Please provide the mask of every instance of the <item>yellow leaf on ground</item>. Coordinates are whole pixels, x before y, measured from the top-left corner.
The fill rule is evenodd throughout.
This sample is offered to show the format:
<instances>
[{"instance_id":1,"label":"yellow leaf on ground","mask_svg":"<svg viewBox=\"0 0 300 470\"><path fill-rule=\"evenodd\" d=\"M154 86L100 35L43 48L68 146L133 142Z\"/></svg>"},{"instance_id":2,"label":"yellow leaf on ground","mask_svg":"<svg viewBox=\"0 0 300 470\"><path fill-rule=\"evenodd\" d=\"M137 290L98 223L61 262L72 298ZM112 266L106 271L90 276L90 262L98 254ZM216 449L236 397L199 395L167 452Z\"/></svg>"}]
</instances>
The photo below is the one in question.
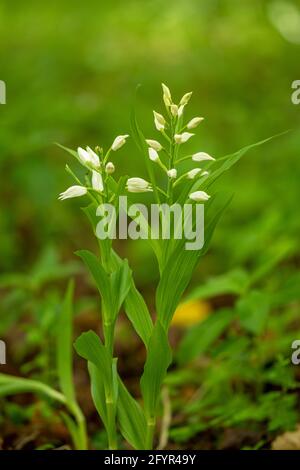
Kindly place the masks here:
<instances>
[{"instance_id":1,"label":"yellow leaf on ground","mask_svg":"<svg viewBox=\"0 0 300 470\"><path fill-rule=\"evenodd\" d=\"M176 310L171 323L174 326L187 327L191 325L195 324L207 318L211 310L211 307L209 303L204 301L198 300L191 301L180 304Z\"/></svg>"}]
</instances>

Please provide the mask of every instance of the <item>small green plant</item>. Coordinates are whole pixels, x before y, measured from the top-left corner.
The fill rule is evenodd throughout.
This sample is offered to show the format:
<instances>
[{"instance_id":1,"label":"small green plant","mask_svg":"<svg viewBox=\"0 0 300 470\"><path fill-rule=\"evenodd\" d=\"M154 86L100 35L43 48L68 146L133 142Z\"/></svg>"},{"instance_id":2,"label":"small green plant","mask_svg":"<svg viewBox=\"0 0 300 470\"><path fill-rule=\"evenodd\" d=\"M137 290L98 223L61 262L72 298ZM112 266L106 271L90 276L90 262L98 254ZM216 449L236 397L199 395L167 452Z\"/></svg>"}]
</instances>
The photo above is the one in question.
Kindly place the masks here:
<instances>
[{"instance_id":1,"label":"small green plant","mask_svg":"<svg viewBox=\"0 0 300 470\"><path fill-rule=\"evenodd\" d=\"M66 411L61 411L61 416L70 433L75 450L87 450L87 438L85 418L77 402L76 397L73 376L73 356L72 352L73 318L73 299L74 283L70 280L57 323L56 334L56 368L60 391L39 380L35 380L13 376L6 374L0 374L0 398L12 395L27 393L39 395L59 405L64 407Z\"/></svg>"},{"instance_id":2,"label":"small green plant","mask_svg":"<svg viewBox=\"0 0 300 470\"><path fill-rule=\"evenodd\" d=\"M87 360L93 400L107 432L109 449L116 449L118 445L117 428L134 449L152 449L160 406L162 384L172 360L172 354L168 339L168 332L173 315L200 259L206 252L217 222L231 199L231 195L207 192L221 175L228 170L250 149L270 139L246 147L239 151L216 160L203 150L186 156L183 151L183 144L195 134L189 132L202 122L203 118L197 117L185 123L184 116L192 93L186 93L177 105L173 103L169 87L162 85L167 118L154 111L154 124L164 142L145 138L138 124L134 110L131 116L132 136L140 151L144 155L149 181L139 177L129 178L125 176L117 180L113 177L114 165L110 160L115 151L124 145L129 135L118 136L106 153L100 148L71 150L63 147L77 159L87 170L85 181L80 180L70 168L66 167L77 183L59 195L61 200L86 195L90 198L90 205L84 209L92 225L94 233L98 235L97 228L98 216L104 213L98 207L104 204L112 204L118 215L120 211L119 196L126 194L152 193L157 204L180 205L189 204L194 208L200 202L205 202L204 245L198 250L185 250L185 237L177 237L176 233L183 221L174 220L174 230L169 238L162 236L156 239L150 236L152 230L145 217L136 214L135 221L141 232L151 245L158 264L159 280L156 291L156 316L153 320L143 298L137 289L127 259L121 259L114 249L112 237L97 237L100 250L99 256L85 250L77 253L83 260L95 281L101 297L103 341L94 331L85 332L75 341L75 348L78 354ZM133 327L145 345L146 359L140 382L141 400L134 398L129 392L118 373L117 360L114 353L115 326L122 305ZM112 220L107 221L107 235L112 233ZM193 164L193 168L182 170L188 161ZM157 171L163 172L159 177L163 184L157 184ZM199 163L206 168L194 167Z\"/></svg>"}]
</instances>

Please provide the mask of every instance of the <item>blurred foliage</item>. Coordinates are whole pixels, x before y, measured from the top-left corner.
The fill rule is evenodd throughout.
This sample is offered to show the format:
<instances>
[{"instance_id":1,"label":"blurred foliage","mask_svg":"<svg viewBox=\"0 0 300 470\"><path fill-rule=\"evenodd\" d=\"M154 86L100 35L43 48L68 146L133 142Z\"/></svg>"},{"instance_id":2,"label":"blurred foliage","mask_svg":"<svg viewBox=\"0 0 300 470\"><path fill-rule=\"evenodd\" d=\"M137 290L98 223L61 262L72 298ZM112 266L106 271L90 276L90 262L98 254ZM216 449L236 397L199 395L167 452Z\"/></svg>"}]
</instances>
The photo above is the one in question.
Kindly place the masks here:
<instances>
[{"instance_id":1,"label":"blurred foliage","mask_svg":"<svg viewBox=\"0 0 300 470\"><path fill-rule=\"evenodd\" d=\"M289 133L251 152L217 186L234 192L235 196L216 232L211 250L202 260L186 300L196 302L200 299L211 304L205 315L193 310L188 315L187 324L206 318L182 333L177 358L178 365L168 379L175 417L170 436L177 445L202 445L197 435L209 430L220 447L220 428L255 428L253 447L269 445L270 434L292 428L299 421L296 367L289 366L290 344L299 334L299 241L300 219L298 215L300 164L299 106L291 104L291 82L299 78L300 1L175 0L171 3L160 0L98 2L15 0L2 0L0 7L0 78L7 84L7 104L0 107L0 336L17 336L12 356L22 373L33 373L51 379L51 354L49 350L62 292L70 275L80 275L79 292L82 296L76 305L76 313L95 303L73 255L75 249L94 247L84 215L78 212L79 201L59 203L56 196L71 183L62 166L66 156L53 142L58 142L73 148L86 145L110 145L116 135L130 133L129 116L137 84L142 84L137 103L138 117L147 138L157 138L149 109L160 111L160 82L166 82L178 98L186 91L194 90L189 116L204 115L197 141L186 144L188 149L206 151L218 157L274 134L290 129ZM153 306L152 293L158 271L146 242L129 241L117 247L128 257L138 283ZM116 172L130 175L143 174L144 164L132 141L115 155ZM19 409L10 404L4 414L19 418ZM95 446L101 446L101 431L95 439Z\"/></svg>"}]
</instances>

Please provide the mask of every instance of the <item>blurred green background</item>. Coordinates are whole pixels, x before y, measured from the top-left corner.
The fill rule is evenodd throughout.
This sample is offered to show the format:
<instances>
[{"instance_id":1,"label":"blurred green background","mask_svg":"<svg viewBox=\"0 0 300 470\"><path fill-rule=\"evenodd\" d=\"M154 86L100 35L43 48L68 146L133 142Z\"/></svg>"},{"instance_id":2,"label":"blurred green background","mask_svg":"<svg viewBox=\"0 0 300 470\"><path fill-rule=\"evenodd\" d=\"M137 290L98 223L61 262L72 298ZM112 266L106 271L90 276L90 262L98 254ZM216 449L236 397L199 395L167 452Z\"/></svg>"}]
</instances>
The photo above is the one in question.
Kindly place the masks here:
<instances>
[{"instance_id":1,"label":"blurred green background","mask_svg":"<svg viewBox=\"0 0 300 470\"><path fill-rule=\"evenodd\" d=\"M25 295L20 285L26 281L32 290L47 282L63 278L79 270L73 252L80 248L93 248L96 244L80 209L82 201L59 202L56 197L72 183L63 166L72 159L53 143L58 142L72 148L88 145L109 147L116 135L130 133L130 113L137 84L142 84L137 101L137 112L144 134L149 138L158 138L152 119L152 109L162 113L161 82L167 83L177 101L187 91L194 91L188 110L189 117L204 116L205 120L186 147L194 151L206 151L218 158L242 147L286 130L290 132L261 147L254 149L218 183L218 188L235 192L234 199L218 227L209 254L202 260L194 280L194 286L200 285L210 276L222 275L236 268L251 272L261 268L267 274L265 283L270 292L276 292L292 278L292 293L281 302L286 304L299 299L299 256L300 136L299 129L300 107L291 103L291 83L299 78L300 26L300 1L227 0L191 1L134 0L107 2L92 0L85 2L64 0L47 2L28 0L2 0L0 6L0 77L7 85L7 104L0 107L0 267L2 290L0 294L0 333L6 329L13 312L30 316L34 312L40 323L37 330L31 329L32 342L49 327L47 312L51 305L59 301L56 290L43 294L37 305ZM146 244L129 242L120 248L129 258L139 287L151 294L157 276L156 267ZM144 161L130 138L127 144L113 156L118 175L144 176ZM291 318L295 321L296 311L285 306L286 318ZM284 356L289 356L290 335L286 335ZM297 322L293 336L300 327Z\"/></svg>"}]
</instances>

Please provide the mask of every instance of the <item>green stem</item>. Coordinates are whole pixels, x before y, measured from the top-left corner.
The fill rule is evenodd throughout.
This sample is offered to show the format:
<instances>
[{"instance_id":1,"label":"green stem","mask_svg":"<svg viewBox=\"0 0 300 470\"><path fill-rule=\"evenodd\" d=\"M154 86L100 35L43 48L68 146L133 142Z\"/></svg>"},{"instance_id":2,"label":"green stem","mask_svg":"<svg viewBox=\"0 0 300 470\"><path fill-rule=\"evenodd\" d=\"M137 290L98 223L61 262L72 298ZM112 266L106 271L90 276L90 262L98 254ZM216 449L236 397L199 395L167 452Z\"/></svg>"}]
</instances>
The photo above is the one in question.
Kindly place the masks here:
<instances>
[{"instance_id":1,"label":"green stem","mask_svg":"<svg viewBox=\"0 0 300 470\"><path fill-rule=\"evenodd\" d=\"M170 148L169 152L170 156L169 163L169 170L172 169L174 164L175 148L174 133L175 135L173 119L172 121L171 119L171 131ZM168 178L167 195L167 203L172 204L173 194L173 180L172 178Z\"/></svg>"},{"instance_id":2,"label":"green stem","mask_svg":"<svg viewBox=\"0 0 300 470\"><path fill-rule=\"evenodd\" d=\"M75 418L77 425L77 437L78 441L77 450L87 450L88 448L88 442L86 426L86 421L84 416L81 410L75 401L70 403L67 403L66 405Z\"/></svg>"},{"instance_id":3,"label":"green stem","mask_svg":"<svg viewBox=\"0 0 300 470\"><path fill-rule=\"evenodd\" d=\"M108 396L106 399L107 419L107 428L108 436L109 450L117 450L118 446L117 445L117 436L116 432L115 413L115 405L112 396Z\"/></svg>"},{"instance_id":4,"label":"green stem","mask_svg":"<svg viewBox=\"0 0 300 470\"><path fill-rule=\"evenodd\" d=\"M145 446L146 450L152 450L153 448L153 441L155 428L156 422L156 418L154 417L150 417L152 418L148 418L147 423L146 435Z\"/></svg>"},{"instance_id":5,"label":"green stem","mask_svg":"<svg viewBox=\"0 0 300 470\"><path fill-rule=\"evenodd\" d=\"M103 325L104 329L105 345L108 350L111 357L112 359L113 357L113 350L114 330L114 324L106 318L104 318Z\"/></svg>"},{"instance_id":6,"label":"green stem","mask_svg":"<svg viewBox=\"0 0 300 470\"><path fill-rule=\"evenodd\" d=\"M114 395L114 391L113 374L112 377L112 381L108 385L108 389L106 393L106 400L107 422L107 434L108 440L109 450L116 450L117 448L116 416L116 405ZM109 355L111 363L111 368L113 372L114 369L113 365L114 341L115 322L112 318L111 313L106 311L103 305L102 306L103 329L104 335L104 343ZM106 253L104 266L108 274L111 270L112 259L111 258L111 244Z\"/></svg>"}]
</instances>

